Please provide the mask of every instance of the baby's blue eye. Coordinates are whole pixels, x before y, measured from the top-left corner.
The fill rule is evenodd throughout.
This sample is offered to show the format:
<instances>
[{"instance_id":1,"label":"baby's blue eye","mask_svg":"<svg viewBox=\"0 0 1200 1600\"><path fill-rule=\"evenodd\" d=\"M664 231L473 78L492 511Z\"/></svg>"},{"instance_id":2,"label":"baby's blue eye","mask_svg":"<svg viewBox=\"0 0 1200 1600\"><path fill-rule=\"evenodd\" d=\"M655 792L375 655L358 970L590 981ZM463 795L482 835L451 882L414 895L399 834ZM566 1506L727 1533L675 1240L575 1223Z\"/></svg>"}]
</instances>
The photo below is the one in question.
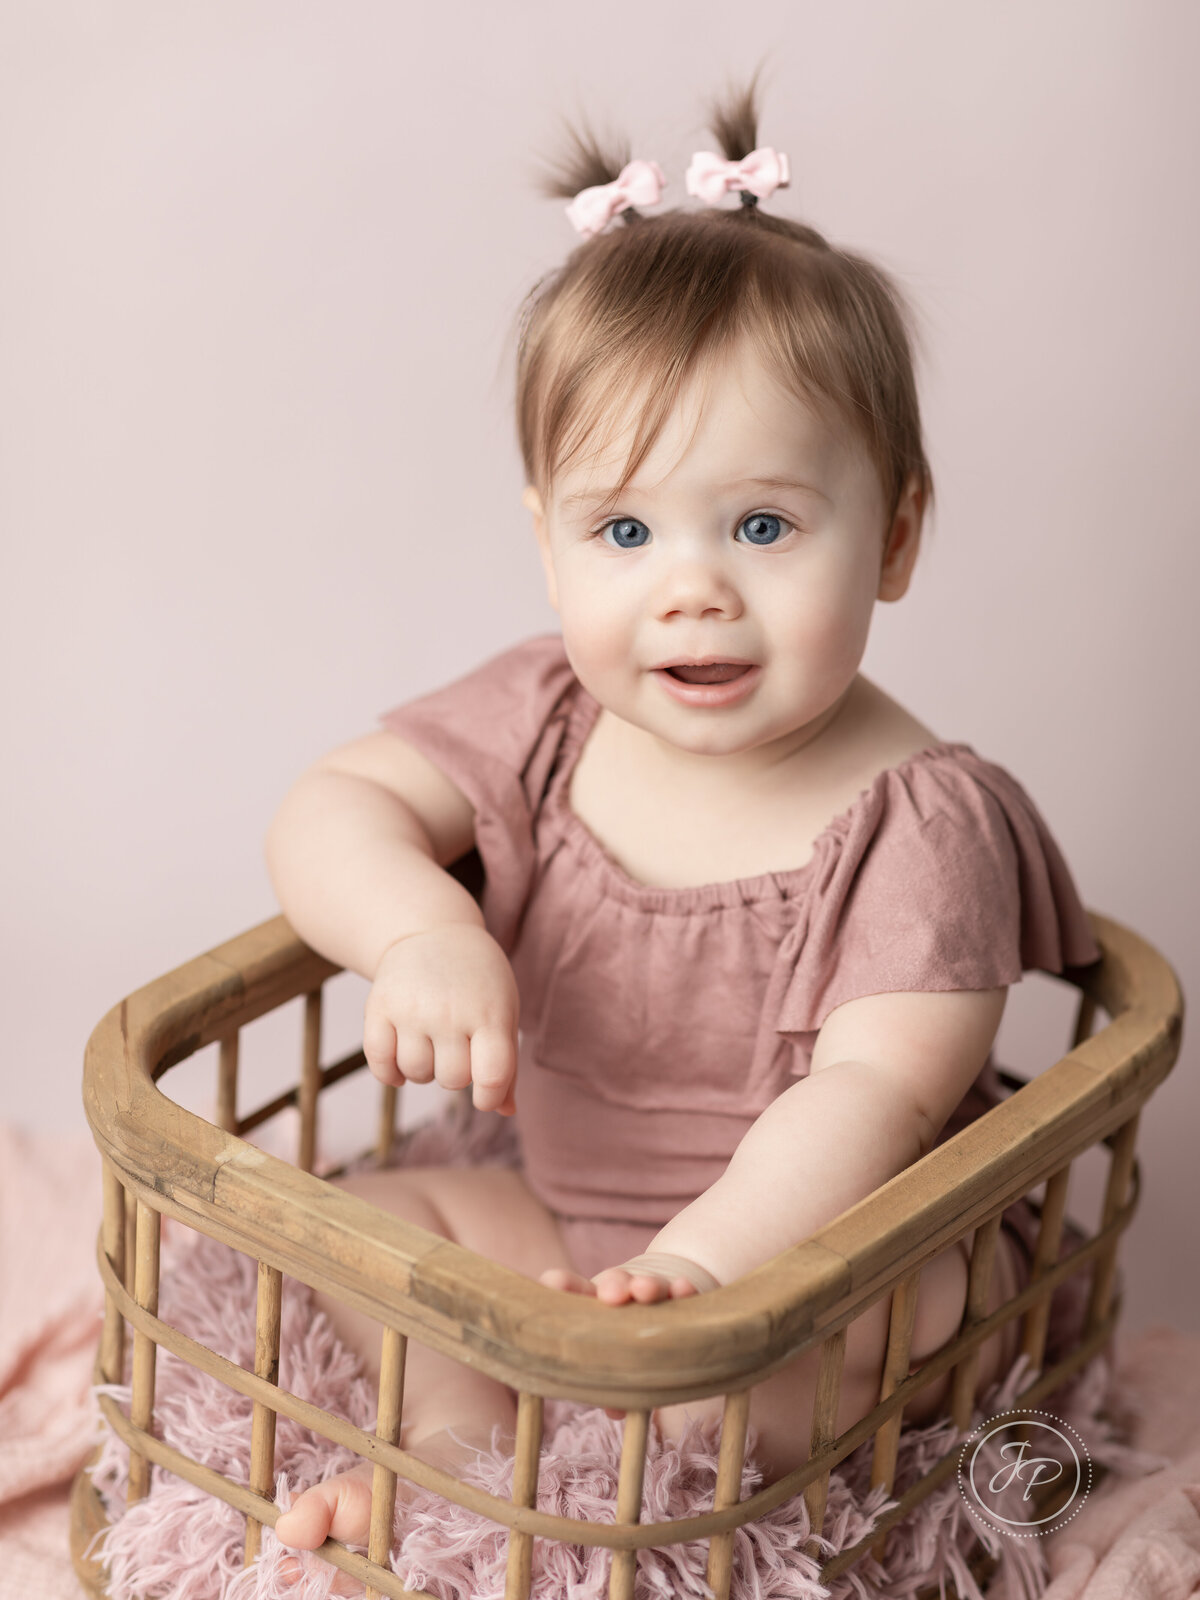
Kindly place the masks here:
<instances>
[{"instance_id":1,"label":"baby's blue eye","mask_svg":"<svg viewBox=\"0 0 1200 1600\"><path fill-rule=\"evenodd\" d=\"M740 526L746 530L747 542L758 545L769 545L777 541L782 536L784 524L781 518L773 514L765 513L755 513L744 519Z\"/></svg>"},{"instance_id":2,"label":"baby's blue eye","mask_svg":"<svg viewBox=\"0 0 1200 1600\"><path fill-rule=\"evenodd\" d=\"M650 539L650 529L638 519L622 518L609 522L598 532L601 540L610 543L610 547L625 549L642 548ZM788 525L783 518L771 513L755 513L743 519L737 531L746 530L745 542L762 547L773 545L782 538ZM605 536L612 533L611 543Z\"/></svg>"},{"instance_id":3,"label":"baby's blue eye","mask_svg":"<svg viewBox=\"0 0 1200 1600\"><path fill-rule=\"evenodd\" d=\"M645 524L635 519L618 519L606 525L602 532L602 538L604 533L611 532L616 546L625 549L641 547L649 537L650 531Z\"/></svg>"}]
</instances>

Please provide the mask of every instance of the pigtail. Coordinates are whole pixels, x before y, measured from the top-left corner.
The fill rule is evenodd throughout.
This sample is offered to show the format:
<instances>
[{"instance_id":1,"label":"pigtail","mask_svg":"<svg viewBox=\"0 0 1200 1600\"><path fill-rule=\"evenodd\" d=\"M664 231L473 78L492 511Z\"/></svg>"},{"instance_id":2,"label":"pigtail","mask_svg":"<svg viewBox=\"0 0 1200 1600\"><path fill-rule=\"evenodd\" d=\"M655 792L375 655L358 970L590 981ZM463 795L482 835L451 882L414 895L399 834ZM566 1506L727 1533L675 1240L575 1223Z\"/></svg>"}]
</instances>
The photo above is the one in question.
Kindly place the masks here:
<instances>
[{"instance_id":1,"label":"pigtail","mask_svg":"<svg viewBox=\"0 0 1200 1600\"><path fill-rule=\"evenodd\" d=\"M741 161L757 148L759 112L758 99L758 78L761 70L761 64L754 72L748 85L741 89L730 88L710 101L706 120L726 159L732 161Z\"/></svg>"},{"instance_id":2,"label":"pigtail","mask_svg":"<svg viewBox=\"0 0 1200 1600\"><path fill-rule=\"evenodd\" d=\"M741 161L757 149L759 142L759 80L763 64L759 63L745 87L731 86L708 102L706 122L726 160ZM749 225L786 236L822 252L828 252L831 247L823 235L807 224L791 219L780 218L762 210L756 196L747 189L739 192L739 210L716 213L736 224Z\"/></svg>"},{"instance_id":3,"label":"pigtail","mask_svg":"<svg viewBox=\"0 0 1200 1600\"><path fill-rule=\"evenodd\" d=\"M584 189L612 183L632 158L629 140L612 135L602 142L581 114L579 127L566 118L562 119L564 137L570 145L554 164L546 164L535 176L536 188L547 197L572 199ZM631 205L620 214L624 222L643 220L641 215Z\"/></svg>"},{"instance_id":4,"label":"pigtail","mask_svg":"<svg viewBox=\"0 0 1200 1600\"><path fill-rule=\"evenodd\" d=\"M742 161L758 148L758 128L759 118L758 81L762 68L761 62L745 86L740 89L732 86L709 102L706 121L727 161ZM740 210L732 215L757 220L760 216L758 196L745 189L739 191Z\"/></svg>"}]
</instances>

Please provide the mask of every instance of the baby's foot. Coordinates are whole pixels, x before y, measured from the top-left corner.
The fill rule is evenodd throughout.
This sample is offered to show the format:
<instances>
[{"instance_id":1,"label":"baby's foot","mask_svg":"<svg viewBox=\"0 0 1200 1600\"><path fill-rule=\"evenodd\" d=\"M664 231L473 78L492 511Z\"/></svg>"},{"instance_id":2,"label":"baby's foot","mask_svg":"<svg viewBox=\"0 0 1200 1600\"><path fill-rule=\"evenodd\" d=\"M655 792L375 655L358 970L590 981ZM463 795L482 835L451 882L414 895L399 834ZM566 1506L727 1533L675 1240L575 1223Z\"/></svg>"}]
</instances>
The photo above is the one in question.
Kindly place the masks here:
<instances>
[{"instance_id":1,"label":"baby's foot","mask_svg":"<svg viewBox=\"0 0 1200 1600\"><path fill-rule=\"evenodd\" d=\"M329 1537L348 1544L367 1545L370 1533L373 1467L367 1462L305 1490L276 1522L275 1533L282 1543L294 1549L315 1550ZM447 1428L407 1447L410 1453L423 1461L456 1476L476 1452L453 1437ZM409 1502L418 1487L400 1476L396 1482L396 1506Z\"/></svg>"},{"instance_id":2,"label":"baby's foot","mask_svg":"<svg viewBox=\"0 0 1200 1600\"><path fill-rule=\"evenodd\" d=\"M329 1537L345 1543L366 1544L370 1527L373 1468L368 1464L363 1464L305 1490L297 1497L291 1508L280 1516L274 1529L281 1543L295 1549L312 1550L317 1548ZM397 1480L397 1500L405 1485Z\"/></svg>"}]
</instances>

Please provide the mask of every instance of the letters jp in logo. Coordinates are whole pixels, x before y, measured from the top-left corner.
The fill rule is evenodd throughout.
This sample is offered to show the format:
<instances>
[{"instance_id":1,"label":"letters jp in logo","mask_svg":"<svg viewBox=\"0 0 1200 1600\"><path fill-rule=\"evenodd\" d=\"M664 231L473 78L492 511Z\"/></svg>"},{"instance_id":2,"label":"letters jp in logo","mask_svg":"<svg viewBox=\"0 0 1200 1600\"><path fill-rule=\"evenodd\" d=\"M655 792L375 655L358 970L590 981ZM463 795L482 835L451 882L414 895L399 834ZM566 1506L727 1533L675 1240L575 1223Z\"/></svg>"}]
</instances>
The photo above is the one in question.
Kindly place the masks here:
<instances>
[{"instance_id":1,"label":"letters jp in logo","mask_svg":"<svg viewBox=\"0 0 1200 1600\"><path fill-rule=\"evenodd\" d=\"M1092 1465L1083 1439L1070 1425L1052 1413L1027 1408L1001 1412L977 1428L962 1444L958 1468L960 1492L974 1517L1013 1537L1037 1537L1058 1529L1080 1511L1092 1483Z\"/></svg>"}]
</instances>

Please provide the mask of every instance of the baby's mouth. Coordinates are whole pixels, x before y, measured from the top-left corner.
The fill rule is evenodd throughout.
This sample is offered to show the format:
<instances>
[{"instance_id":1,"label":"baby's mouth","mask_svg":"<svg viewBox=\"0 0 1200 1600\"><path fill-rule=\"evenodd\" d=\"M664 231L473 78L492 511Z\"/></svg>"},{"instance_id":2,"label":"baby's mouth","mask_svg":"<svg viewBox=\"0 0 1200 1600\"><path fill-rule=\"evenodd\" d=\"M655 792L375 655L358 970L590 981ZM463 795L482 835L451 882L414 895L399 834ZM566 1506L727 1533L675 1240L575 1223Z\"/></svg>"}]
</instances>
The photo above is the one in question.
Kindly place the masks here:
<instances>
[{"instance_id":1,"label":"baby's mouth","mask_svg":"<svg viewBox=\"0 0 1200 1600\"><path fill-rule=\"evenodd\" d=\"M699 684L720 683L733 680L750 670L750 665L742 663L712 663L701 666L689 666L679 665L662 669L680 681Z\"/></svg>"}]
</instances>

